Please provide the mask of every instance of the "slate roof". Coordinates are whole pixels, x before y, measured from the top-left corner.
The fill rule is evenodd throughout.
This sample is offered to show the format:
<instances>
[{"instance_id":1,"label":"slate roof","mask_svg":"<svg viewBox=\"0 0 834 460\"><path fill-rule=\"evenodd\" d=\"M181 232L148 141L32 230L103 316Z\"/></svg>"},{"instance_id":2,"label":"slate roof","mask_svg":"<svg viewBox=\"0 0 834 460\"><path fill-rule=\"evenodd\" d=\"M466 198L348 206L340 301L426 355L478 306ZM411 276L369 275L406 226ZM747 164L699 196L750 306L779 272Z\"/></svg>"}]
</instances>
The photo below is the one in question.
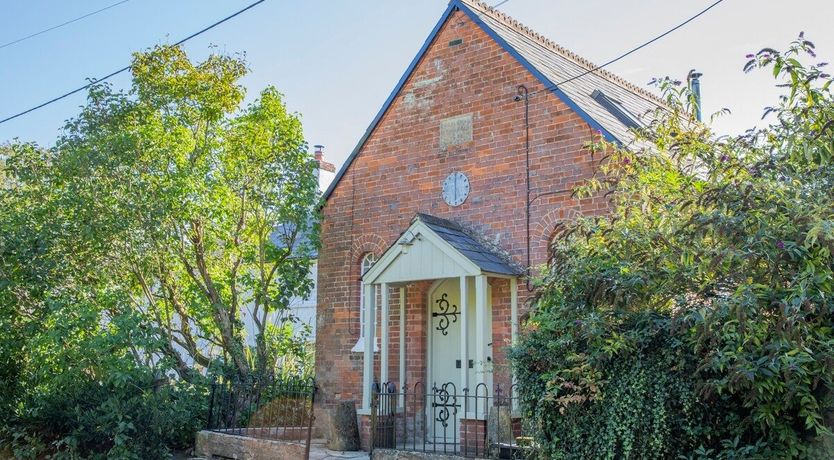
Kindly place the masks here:
<instances>
[{"instance_id":1,"label":"slate roof","mask_svg":"<svg viewBox=\"0 0 834 460\"><path fill-rule=\"evenodd\" d=\"M376 116L323 195L327 201L343 176L397 96L451 14L458 10L463 12L531 72L547 88L580 115L591 127L600 131L607 140L629 146L633 143L634 137L628 126L606 107L591 96L595 90L603 93L608 99L613 100L638 119L660 107L664 107L664 102L655 95L626 81L603 69L595 71L569 82L556 86L566 80L596 68L593 64L536 33L512 18L476 0L451 0L448 7Z\"/></svg>"},{"instance_id":2,"label":"slate roof","mask_svg":"<svg viewBox=\"0 0 834 460\"><path fill-rule=\"evenodd\" d=\"M308 219L307 227L304 231L298 232L291 251L293 255L298 256L302 255L302 249L306 255L313 259L318 259L318 250L312 244L310 237L310 233L312 230L312 219ZM277 247L282 249L287 247L287 242L295 230L295 224L290 223L278 224L269 237L271 242Z\"/></svg>"},{"instance_id":3,"label":"slate roof","mask_svg":"<svg viewBox=\"0 0 834 460\"><path fill-rule=\"evenodd\" d=\"M521 270L515 268L500 255L477 241L471 236L459 225L451 221L426 214L419 213L414 217L426 225L440 237L484 271L488 273L510 275L514 276L524 274Z\"/></svg>"},{"instance_id":4,"label":"slate roof","mask_svg":"<svg viewBox=\"0 0 834 460\"><path fill-rule=\"evenodd\" d=\"M470 16L476 22L480 22L488 34L506 43L505 48L524 64L534 73L539 72L538 77L546 87L558 86L554 92L564 100L576 110L585 112L605 133L623 145L629 145L633 140L633 133L625 123L591 95L598 91L617 102L640 121L666 104L651 92L632 84L604 69L586 73L597 66L526 27L505 14L479 1L471 0L458 0L464 9L469 8L471 12ZM583 75L573 80L565 81Z\"/></svg>"}]
</instances>

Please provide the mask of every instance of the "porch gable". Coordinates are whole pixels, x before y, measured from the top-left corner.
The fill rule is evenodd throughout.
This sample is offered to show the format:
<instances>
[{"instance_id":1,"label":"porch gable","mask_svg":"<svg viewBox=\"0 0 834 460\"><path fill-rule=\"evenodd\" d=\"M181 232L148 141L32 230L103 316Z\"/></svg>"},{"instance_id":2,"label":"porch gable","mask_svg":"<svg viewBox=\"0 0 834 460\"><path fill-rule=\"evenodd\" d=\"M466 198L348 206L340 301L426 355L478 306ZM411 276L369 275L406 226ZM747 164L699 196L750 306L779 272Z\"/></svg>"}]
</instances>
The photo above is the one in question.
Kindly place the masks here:
<instances>
[{"instance_id":1,"label":"porch gable","mask_svg":"<svg viewBox=\"0 0 834 460\"><path fill-rule=\"evenodd\" d=\"M487 274L494 276L513 277L521 275L522 271L508 263L502 256L487 248L466 233L456 224L447 220L424 214L416 214L409 227L362 278L364 284L388 284Z\"/></svg>"}]
</instances>

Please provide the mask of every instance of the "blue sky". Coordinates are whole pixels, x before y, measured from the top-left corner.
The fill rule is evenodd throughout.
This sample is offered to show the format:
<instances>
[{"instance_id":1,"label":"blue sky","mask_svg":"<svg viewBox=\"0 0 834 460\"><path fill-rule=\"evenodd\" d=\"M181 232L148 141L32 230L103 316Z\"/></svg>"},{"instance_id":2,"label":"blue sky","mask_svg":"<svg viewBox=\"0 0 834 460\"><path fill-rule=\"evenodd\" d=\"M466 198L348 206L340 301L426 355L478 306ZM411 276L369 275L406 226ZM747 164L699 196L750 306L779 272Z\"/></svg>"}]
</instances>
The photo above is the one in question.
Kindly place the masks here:
<instances>
[{"instance_id":1,"label":"blue sky","mask_svg":"<svg viewBox=\"0 0 834 460\"><path fill-rule=\"evenodd\" d=\"M229 53L245 52L252 71L243 82L252 97L266 85L274 85L285 94L289 108L303 115L305 133L310 144L325 144L327 157L340 166L355 145L444 10L448 0L269 0L251 11L189 42L185 47L194 58L205 57L211 44ZM830 27L834 4L831 0L726 0L721 5L669 37L611 66L610 70L641 86L655 76L669 75L682 79L693 66L705 74L702 80L705 113L728 107L733 113L714 124L718 133L736 133L760 123L761 108L774 101L773 81L764 74L746 75L741 72L745 54L767 46L782 48L802 30L817 45L821 59L834 60L834 28ZM0 119L83 84L86 78L103 75L130 63L130 53L158 44L173 42L247 5L252 0L132 0L115 8L13 46L0 49ZM556 42L599 64L675 25L708 5L713 0L511 0L500 9ZM0 44L112 4L116 0L0 0ZM65 120L75 114L85 98L82 93L0 126L0 143L16 138L51 146ZM118 87L128 87L128 78L123 75L111 80Z\"/></svg>"}]
</instances>

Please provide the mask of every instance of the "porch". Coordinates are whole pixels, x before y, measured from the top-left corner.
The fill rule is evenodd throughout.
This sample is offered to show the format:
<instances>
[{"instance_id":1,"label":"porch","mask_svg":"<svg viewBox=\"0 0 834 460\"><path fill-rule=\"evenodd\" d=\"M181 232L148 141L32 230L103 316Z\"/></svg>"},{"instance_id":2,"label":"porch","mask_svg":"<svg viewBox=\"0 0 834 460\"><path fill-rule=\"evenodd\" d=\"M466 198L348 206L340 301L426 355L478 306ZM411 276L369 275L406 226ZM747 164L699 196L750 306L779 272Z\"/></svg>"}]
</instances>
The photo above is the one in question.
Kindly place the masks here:
<instances>
[{"instance_id":1,"label":"porch","mask_svg":"<svg viewBox=\"0 0 834 460\"><path fill-rule=\"evenodd\" d=\"M522 429L490 430L490 416L498 424L503 416L507 426L519 425L517 415L512 412L517 406L512 377L502 348L515 341L518 331L518 278L521 273L494 250L469 235L455 223L418 213L409 227L362 278L365 322L363 360L362 400L360 410L363 444L370 449L382 447L441 454L485 457L502 445L512 450Z\"/></svg>"}]
</instances>

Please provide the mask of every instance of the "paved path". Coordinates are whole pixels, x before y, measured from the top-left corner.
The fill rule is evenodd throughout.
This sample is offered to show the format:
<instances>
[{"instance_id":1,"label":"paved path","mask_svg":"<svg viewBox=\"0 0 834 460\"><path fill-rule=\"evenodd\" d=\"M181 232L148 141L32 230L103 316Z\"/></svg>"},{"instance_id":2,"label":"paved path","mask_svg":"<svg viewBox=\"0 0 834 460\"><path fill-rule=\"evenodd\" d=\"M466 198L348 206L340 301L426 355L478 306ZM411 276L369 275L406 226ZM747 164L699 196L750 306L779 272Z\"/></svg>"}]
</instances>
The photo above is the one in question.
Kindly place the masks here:
<instances>
[{"instance_id":1,"label":"paved path","mask_svg":"<svg viewBox=\"0 0 834 460\"><path fill-rule=\"evenodd\" d=\"M335 460L339 459L362 460L368 460L370 455L366 452L342 452L329 450L325 448L323 443L313 441L311 448L310 460Z\"/></svg>"}]
</instances>

